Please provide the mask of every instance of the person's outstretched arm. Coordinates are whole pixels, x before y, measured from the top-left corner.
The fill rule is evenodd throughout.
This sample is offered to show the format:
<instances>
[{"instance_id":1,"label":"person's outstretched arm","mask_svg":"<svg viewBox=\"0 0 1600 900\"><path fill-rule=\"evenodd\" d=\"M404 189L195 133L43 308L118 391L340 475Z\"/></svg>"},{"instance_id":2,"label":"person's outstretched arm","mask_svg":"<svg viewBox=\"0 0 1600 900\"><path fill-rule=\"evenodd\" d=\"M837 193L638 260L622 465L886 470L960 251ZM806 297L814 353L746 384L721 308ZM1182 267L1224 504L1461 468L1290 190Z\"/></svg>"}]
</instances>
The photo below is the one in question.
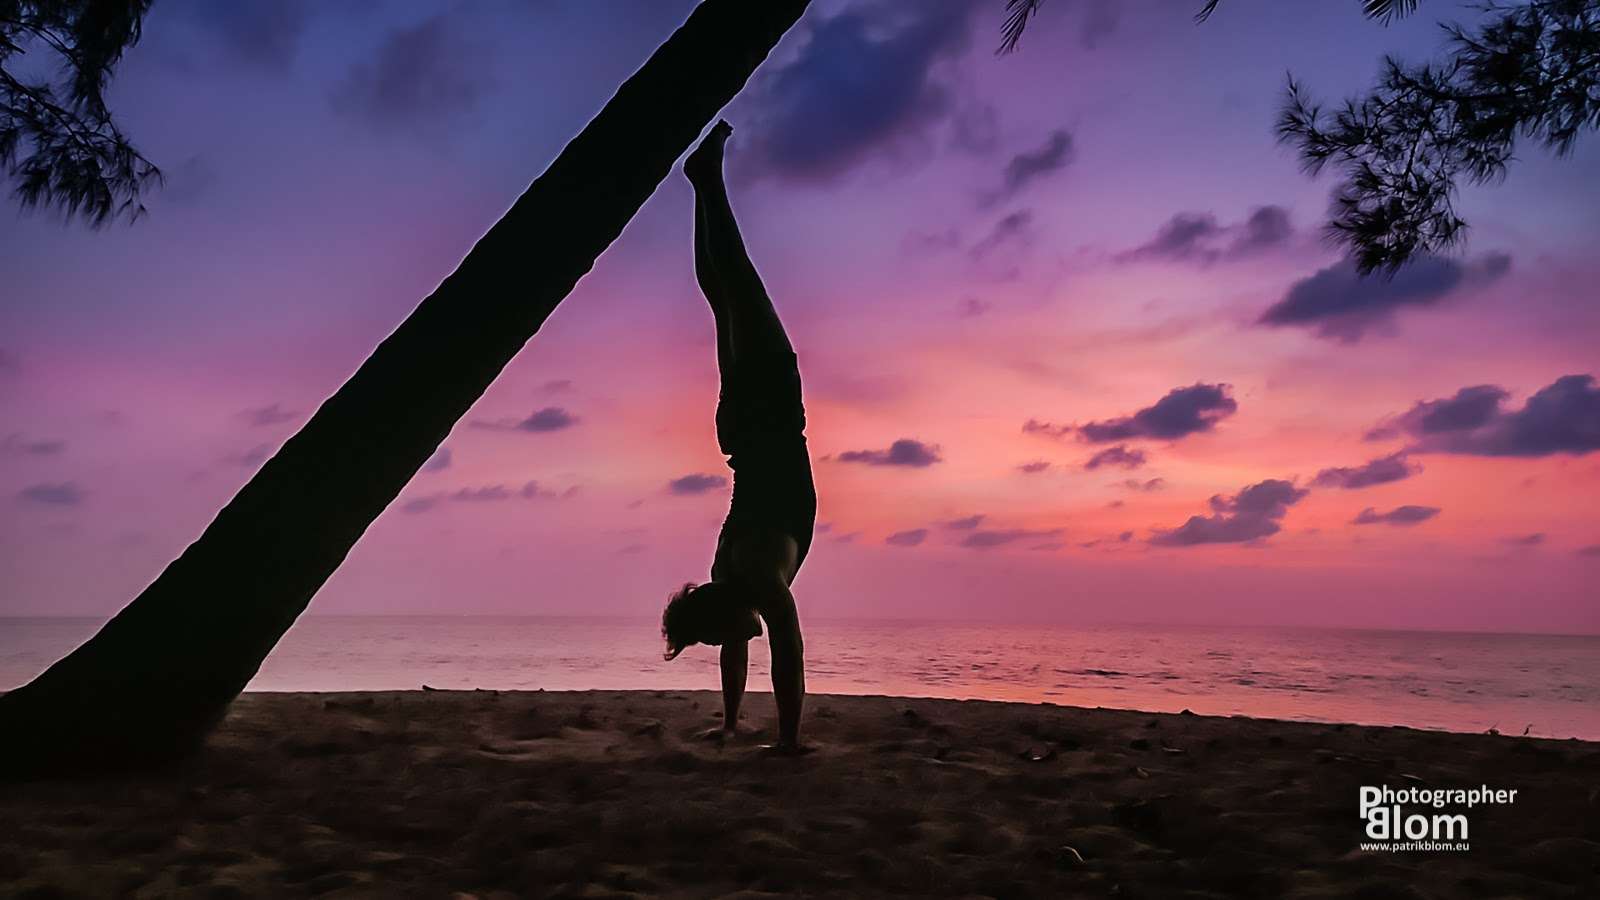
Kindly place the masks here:
<instances>
[{"instance_id":1,"label":"person's outstretched arm","mask_svg":"<svg viewBox=\"0 0 1600 900\"><path fill-rule=\"evenodd\" d=\"M779 723L778 749L793 751L800 749L799 728L805 692L803 641L793 596L785 585L777 584L761 610L767 626L771 658L771 672Z\"/></svg>"},{"instance_id":2,"label":"person's outstretched arm","mask_svg":"<svg viewBox=\"0 0 1600 900\"><path fill-rule=\"evenodd\" d=\"M722 730L728 734L734 733L737 729L740 708L746 685L748 666L748 643L743 640L731 640L721 645L720 662L724 708L724 720Z\"/></svg>"}]
</instances>

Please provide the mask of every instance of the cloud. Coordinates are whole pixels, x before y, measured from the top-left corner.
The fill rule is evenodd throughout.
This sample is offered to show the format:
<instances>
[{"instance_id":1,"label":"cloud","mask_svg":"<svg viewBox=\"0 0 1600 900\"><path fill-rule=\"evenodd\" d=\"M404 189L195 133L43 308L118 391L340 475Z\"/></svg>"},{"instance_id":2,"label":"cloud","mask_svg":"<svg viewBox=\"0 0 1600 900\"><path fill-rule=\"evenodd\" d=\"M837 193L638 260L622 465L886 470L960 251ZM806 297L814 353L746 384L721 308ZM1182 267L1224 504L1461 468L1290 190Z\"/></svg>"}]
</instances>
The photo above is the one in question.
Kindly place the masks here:
<instances>
[{"instance_id":1,"label":"cloud","mask_svg":"<svg viewBox=\"0 0 1600 900\"><path fill-rule=\"evenodd\" d=\"M447 470L451 467L453 459L452 451L448 447L440 446L421 467L421 471L431 473Z\"/></svg>"},{"instance_id":2,"label":"cloud","mask_svg":"<svg viewBox=\"0 0 1600 900\"><path fill-rule=\"evenodd\" d=\"M295 56L312 12L311 4L306 0L232 0L224 4L211 0L194 0L175 5L185 18L217 37L228 52L226 57L279 73L287 71Z\"/></svg>"},{"instance_id":3,"label":"cloud","mask_svg":"<svg viewBox=\"0 0 1600 900\"><path fill-rule=\"evenodd\" d=\"M991 103L969 96L955 108L950 117L950 144L957 149L976 156L987 156L999 146L999 116L997 108Z\"/></svg>"},{"instance_id":4,"label":"cloud","mask_svg":"<svg viewBox=\"0 0 1600 900\"><path fill-rule=\"evenodd\" d=\"M1289 507L1303 499L1309 492L1285 480L1268 479L1246 487L1232 497L1212 496L1209 502L1214 514L1207 516L1192 516L1182 526L1168 530L1158 530L1149 541L1152 545L1173 547L1220 543L1244 543L1262 540L1281 531L1281 522Z\"/></svg>"},{"instance_id":5,"label":"cloud","mask_svg":"<svg viewBox=\"0 0 1600 900\"><path fill-rule=\"evenodd\" d=\"M1023 423L1021 431L1025 434L1037 434L1050 437L1061 437L1071 432L1075 426L1067 425L1058 426L1052 423L1030 418Z\"/></svg>"},{"instance_id":6,"label":"cloud","mask_svg":"<svg viewBox=\"0 0 1600 900\"><path fill-rule=\"evenodd\" d=\"M518 493L523 499L569 499L580 493L580 487L573 485L559 491L545 487L535 480L524 484Z\"/></svg>"},{"instance_id":7,"label":"cloud","mask_svg":"<svg viewBox=\"0 0 1600 900\"><path fill-rule=\"evenodd\" d=\"M1043 144L1035 149L1014 154L1004 167L1000 192L989 200L995 202L1015 196L1025 190L1029 185L1066 167L1074 158L1074 143L1072 135L1064 129L1058 129L1051 132Z\"/></svg>"},{"instance_id":8,"label":"cloud","mask_svg":"<svg viewBox=\"0 0 1600 900\"><path fill-rule=\"evenodd\" d=\"M1505 408L1510 393L1496 385L1480 385L1463 388L1450 398L1418 402L1409 410L1380 424L1368 433L1368 439L1377 440L1405 435L1412 439L1411 452L1501 457L1540 457L1558 454L1583 455L1600 449L1600 388L1591 374L1564 375L1530 396L1520 409Z\"/></svg>"},{"instance_id":9,"label":"cloud","mask_svg":"<svg viewBox=\"0 0 1600 900\"><path fill-rule=\"evenodd\" d=\"M1214 260L1215 252L1205 248L1207 242L1222 231L1213 214L1180 212L1176 214L1164 224L1150 241L1134 249L1117 255L1116 260L1126 262L1154 259L1186 260L1198 257L1207 262Z\"/></svg>"},{"instance_id":10,"label":"cloud","mask_svg":"<svg viewBox=\"0 0 1600 900\"><path fill-rule=\"evenodd\" d=\"M545 382L540 389L548 393L562 393L571 390L574 386L574 381L571 379L553 379Z\"/></svg>"},{"instance_id":11,"label":"cloud","mask_svg":"<svg viewBox=\"0 0 1600 900\"><path fill-rule=\"evenodd\" d=\"M373 60L353 65L344 79L330 90L329 99L334 111L356 118L381 132L432 130L449 121L470 114L490 88L486 49L469 41L457 31L454 16L440 14L411 27L395 29L382 41Z\"/></svg>"},{"instance_id":12,"label":"cloud","mask_svg":"<svg viewBox=\"0 0 1600 900\"><path fill-rule=\"evenodd\" d=\"M1600 544L1595 544L1582 547L1576 550L1575 554L1581 557L1590 558L1600 558Z\"/></svg>"},{"instance_id":13,"label":"cloud","mask_svg":"<svg viewBox=\"0 0 1600 900\"><path fill-rule=\"evenodd\" d=\"M1267 205L1255 208L1244 222L1227 226L1220 224L1214 214L1198 212L1178 212L1160 227L1154 237L1143 245L1116 255L1113 260L1124 263L1153 260L1191 262L1207 266L1224 259L1241 258L1281 246L1291 238L1293 230L1287 210L1279 206Z\"/></svg>"},{"instance_id":14,"label":"cloud","mask_svg":"<svg viewBox=\"0 0 1600 900\"><path fill-rule=\"evenodd\" d=\"M1080 439L1092 443L1110 443L1142 438L1166 440L1176 440L1192 434L1210 431L1218 421L1235 413L1238 405L1230 395L1231 385L1197 383L1191 386L1174 389L1151 406L1139 410L1131 415L1079 425L1056 425L1030 418L1023 426L1023 432L1058 437L1076 431Z\"/></svg>"},{"instance_id":15,"label":"cloud","mask_svg":"<svg viewBox=\"0 0 1600 900\"><path fill-rule=\"evenodd\" d=\"M689 496L702 494L727 487L728 481L724 476L706 473L693 473L670 480L667 485L668 493L683 496Z\"/></svg>"},{"instance_id":16,"label":"cloud","mask_svg":"<svg viewBox=\"0 0 1600 900\"><path fill-rule=\"evenodd\" d=\"M975 260L983 260L1006 246L1024 247L1032 243L1034 213L1026 208L1010 213L998 220L987 235L972 245L968 250L969 256Z\"/></svg>"},{"instance_id":17,"label":"cloud","mask_svg":"<svg viewBox=\"0 0 1600 900\"><path fill-rule=\"evenodd\" d=\"M535 481L528 481L520 487L511 487L501 483L479 486L462 487L454 491L437 492L416 497L404 501L400 507L403 512L415 514L429 512L446 502L476 505L502 503L516 499L529 500L568 499L580 493L576 485L560 491L548 488Z\"/></svg>"},{"instance_id":18,"label":"cloud","mask_svg":"<svg viewBox=\"0 0 1600 900\"><path fill-rule=\"evenodd\" d=\"M918 468L927 467L943 461L937 445L930 445L914 439L903 438L893 442L889 448L882 450L863 449L843 452L837 455L839 462L856 463L877 466L909 467Z\"/></svg>"},{"instance_id":19,"label":"cloud","mask_svg":"<svg viewBox=\"0 0 1600 900\"><path fill-rule=\"evenodd\" d=\"M1147 461L1147 457L1144 451L1131 449L1124 445L1120 444L1095 453L1085 462L1083 468L1090 471L1106 466L1111 466L1128 469L1135 469L1144 465Z\"/></svg>"},{"instance_id":20,"label":"cloud","mask_svg":"<svg viewBox=\"0 0 1600 900\"><path fill-rule=\"evenodd\" d=\"M1165 487L1165 480L1159 476L1146 480L1126 479L1117 485L1131 491L1148 493L1160 490Z\"/></svg>"},{"instance_id":21,"label":"cloud","mask_svg":"<svg viewBox=\"0 0 1600 900\"><path fill-rule=\"evenodd\" d=\"M1428 401L1419 401L1411 410L1369 431L1366 436L1368 440L1380 440L1393 438L1405 433L1421 436L1473 430L1485 426L1500 413L1500 404L1510 395L1505 389L1492 385L1478 385L1460 389L1450 398Z\"/></svg>"},{"instance_id":22,"label":"cloud","mask_svg":"<svg viewBox=\"0 0 1600 900\"><path fill-rule=\"evenodd\" d=\"M970 549L981 550L993 549L1024 540L1054 537L1063 533L1063 529L1032 530L1024 529L1005 529L1001 530L978 530L966 535L960 542L960 546Z\"/></svg>"},{"instance_id":23,"label":"cloud","mask_svg":"<svg viewBox=\"0 0 1600 900\"><path fill-rule=\"evenodd\" d=\"M83 503L86 495L82 489L72 482L34 484L24 488L16 495L18 500L29 503L56 506L77 506Z\"/></svg>"},{"instance_id":24,"label":"cloud","mask_svg":"<svg viewBox=\"0 0 1600 900\"><path fill-rule=\"evenodd\" d=\"M963 298L958 307L958 312L961 317L968 318L980 316L992 309L992 303L973 296L968 296Z\"/></svg>"},{"instance_id":25,"label":"cloud","mask_svg":"<svg viewBox=\"0 0 1600 900\"><path fill-rule=\"evenodd\" d=\"M1280 246L1287 242L1294 232L1287 210L1279 206L1267 205L1255 208L1242 225L1236 226L1237 234L1226 255L1241 256Z\"/></svg>"},{"instance_id":26,"label":"cloud","mask_svg":"<svg viewBox=\"0 0 1600 900\"><path fill-rule=\"evenodd\" d=\"M490 421L473 421L471 427L489 430L508 431L521 431L535 433L545 433L563 430L578 424L579 418L564 408L551 406L538 409L522 420L506 419Z\"/></svg>"},{"instance_id":27,"label":"cloud","mask_svg":"<svg viewBox=\"0 0 1600 900\"><path fill-rule=\"evenodd\" d=\"M0 441L0 456L53 456L62 453L67 446L64 440L30 439L19 433L12 433Z\"/></svg>"},{"instance_id":28,"label":"cloud","mask_svg":"<svg viewBox=\"0 0 1600 900\"><path fill-rule=\"evenodd\" d=\"M274 450L274 445L265 443L253 446L241 452L224 454L221 461L234 465L247 468L252 468L260 466L270 458Z\"/></svg>"},{"instance_id":29,"label":"cloud","mask_svg":"<svg viewBox=\"0 0 1600 900\"><path fill-rule=\"evenodd\" d=\"M927 145L930 130L954 112L953 88L940 77L937 64L959 55L968 45L968 24L974 5L963 0L924 0L915 4L884 2L859 4L814 24L797 56L761 80L754 93L759 116L753 124L755 165L762 171L793 178L822 179L833 177L876 155L896 155L904 144Z\"/></svg>"},{"instance_id":30,"label":"cloud","mask_svg":"<svg viewBox=\"0 0 1600 900\"><path fill-rule=\"evenodd\" d=\"M1334 467L1321 470L1312 482L1313 486L1349 489L1358 489L1402 480L1420 472L1423 467L1410 461L1405 452L1401 451L1387 456L1378 458L1356 467Z\"/></svg>"},{"instance_id":31,"label":"cloud","mask_svg":"<svg viewBox=\"0 0 1600 900\"><path fill-rule=\"evenodd\" d=\"M206 196L221 178L215 166L202 156L194 153L177 165L167 167L164 171L165 178L161 194L162 199L178 206L191 206Z\"/></svg>"},{"instance_id":32,"label":"cloud","mask_svg":"<svg viewBox=\"0 0 1600 900\"><path fill-rule=\"evenodd\" d=\"M1519 547L1535 547L1541 545L1546 541L1547 535L1541 532L1511 536L1504 538L1503 542L1509 545Z\"/></svg>"},{"instance_id":33,"label":"cloud","mask_svg":"<svg viewBox=\"0 0 1600 900\"><path fill-rule=\"evenodd\" d=\"M1020 464L1016 467L1018 471L1024 474L1038 474L1049 470L1052 466L1052 462L1041 460L1035 460Z\"/></svg>"},{"instance_id":34,"label":"cloud","mask_svg":"<svg viewBox=\"0 0 1600 900\"><path fill-rule=\"evenodd\" d=\"M1134 532L1130 531L1123 531L1114 538L1098 538L1087 541L1080 542L1078 546L1088 549L1115 543L1129 543L1133 540Z\"/></svg>"},{"instance_id":35,"label":"cloud","mask_svg":"<svg viewBox=\"0 0 1600 900\"><path fill-rule=\"evenodd\" d=\"M1343 260L1293 284L1282 299L1267 309L1256 324L1273 327L1294 326L1313 327L1318 336L1344 343L1357 343L1372 329L1389 326L1399 309L1436 306L1460 290L1496 282L1510 269L1511 256L1493 252L1467 264L1443 257L1424 257L1388 277L1359 275L1352 261Z\"/></svg>"},{"instance_id":36,"label":"cloud","mask_svg":"<svg viewBox=\"0 0 1600 900\"><path fill-rule=\"evenodd\" d=\"M952 530L972 530L977 528L985 520L986 516L982 514L976 514L968 516L950 520L940 523L941 527Z\"/></svg>"},{"instance_id":37,"label":"cloud","mask_svg":"<svg viewBox=\"0 0 1600 900\"><path fill-rule=\"evenodd\" d=\"M1101 41L1115 33L1119 25L1122 5L1118 0L1087 0L1085 15L1079 31L1080 42L1087 49L1095 49Z\"/></svg>"},{"instance_id":38,"label":"cloud","mask_svg":"<svg viewBox=\"0 0 1600 900\"><path fill-rule=\"evenodd\" d=\"M885 538L885 543L892 546L909 547L917 546L923 543L928 535L928 528L918 528L892 533Z\"/></svg>"},{"instance_id":39,"label":"cloud","mask_svg":"<svg viewBox=\"0 0 1600 900\"><path fill-rule=\"evenodd\" d=\"M935 231L928 231L913 229L907 232L901 243L902 252L912 256L931 256L955 250L961 246L963 238L959 229L953 227Z\"/></svg>"},{"instance_id":40,"label":"cloud","mask_svg":"<svg viewBox=\"0 0 1600 900\"><path fill-rule=\"evenodd\" d=\"M283 409L277 402L269 405L245 410L238 415L252 427L267 427L296 420L300 415L296 412Z\"/></svg>"},{"instance_id":41,"label":"cloud","mask_svg":"<svg viewBox=\"0 0 1600 900\"><path fill-rule=\"evenodd\" d=\"M1386 524L1403 527L1415 525L1435 517L1441 512L1441 508L1416 505L1403 505L1381 513L1371 507L1363 509L1351 522L1357 525Z\"/></svg>"},{"instance_id":42,"label":"cloud","mask_svg":"<svg viewBox=\"0 0 1600 900\"><path fill-rule=\"evenodd\" d=\"M458 490L449 497L452 501L473 503L484 502L499 502L511 499L512 491L502 484L496 484L479 487L465 487Z\"/></svg>"}]
</instances>

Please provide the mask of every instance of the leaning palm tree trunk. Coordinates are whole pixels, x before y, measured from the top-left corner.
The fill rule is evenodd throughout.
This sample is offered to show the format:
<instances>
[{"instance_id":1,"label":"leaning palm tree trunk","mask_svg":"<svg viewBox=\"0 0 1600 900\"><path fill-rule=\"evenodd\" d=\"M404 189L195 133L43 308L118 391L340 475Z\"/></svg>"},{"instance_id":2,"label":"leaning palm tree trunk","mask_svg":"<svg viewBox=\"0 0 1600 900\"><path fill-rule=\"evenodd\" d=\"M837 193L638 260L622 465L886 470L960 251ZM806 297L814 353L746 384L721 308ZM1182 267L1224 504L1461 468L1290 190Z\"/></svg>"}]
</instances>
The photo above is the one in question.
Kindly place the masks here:
<instances>
[{"instance_id":1,"label":"leaning palm tree trunk","mask_svg":"<svg viewBox=\"0 0 1600 900\"><path fill-rule=\"evenodd\" d=\"M0 774L24 774L48 767L84 770L172 758L196 746L355 543L645 202L700 131L737 92L810 0L706 0L630 79L441 284L223 509L198 540L95 636L29 684L0 698Z\"/></svg>"}]
</instances>

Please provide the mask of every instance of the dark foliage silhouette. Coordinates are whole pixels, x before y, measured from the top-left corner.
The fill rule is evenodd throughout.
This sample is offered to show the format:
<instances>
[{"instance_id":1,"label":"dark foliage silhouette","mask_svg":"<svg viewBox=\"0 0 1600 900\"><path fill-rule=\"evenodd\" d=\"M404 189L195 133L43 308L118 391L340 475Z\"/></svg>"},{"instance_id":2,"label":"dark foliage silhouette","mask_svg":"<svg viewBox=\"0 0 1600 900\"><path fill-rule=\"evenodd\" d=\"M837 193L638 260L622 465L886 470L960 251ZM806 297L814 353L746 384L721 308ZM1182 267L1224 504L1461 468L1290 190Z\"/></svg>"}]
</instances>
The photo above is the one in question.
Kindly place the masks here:
<instances>
[{"instance_id":1,"label":"dark foliage silhouette","mask_svg":"<svg viewBox=\"0 0 1600 900\"><path fill-rule=\"evenodd\" d=\"M51 209L98 226L120 217L135 219L144 212L142 193L161 182L160 170L134 148L113 120L102 93L123 53L140 39L140 24L151 0L12 0L0 3L0 165L14 184L14 193L21 207ZM36 53L53 57L62 75L56 84L19 75L22 60Z\"/></svg>"},{"instance_id":2,"label":"dark foliage silhouette","mask_svg":"<svg viewBox=\"0 0 1600 900\"><path fill-rule=\"evenodd\" d=\"M1600 126L1600 0L1542 0L1515 6L1488 4L1489 19L1474 30L1448 24L1450 50L1443 60L1411 66L1393 58L1386 60L1376 89L1329 112L1310 99L1303 86L1292 79L1278 128L1281 140L1294 147L1313 174L1332 164L1343 178L1333 202L1329 234L1349 251L1361 273L1392 272L1411 260L1458 245L1466 226L1452 204L1460 184L1493 182L1503 177L1521 136L1563 154L1569 152L1582 132Z\"/></svg>"}]
</instances>

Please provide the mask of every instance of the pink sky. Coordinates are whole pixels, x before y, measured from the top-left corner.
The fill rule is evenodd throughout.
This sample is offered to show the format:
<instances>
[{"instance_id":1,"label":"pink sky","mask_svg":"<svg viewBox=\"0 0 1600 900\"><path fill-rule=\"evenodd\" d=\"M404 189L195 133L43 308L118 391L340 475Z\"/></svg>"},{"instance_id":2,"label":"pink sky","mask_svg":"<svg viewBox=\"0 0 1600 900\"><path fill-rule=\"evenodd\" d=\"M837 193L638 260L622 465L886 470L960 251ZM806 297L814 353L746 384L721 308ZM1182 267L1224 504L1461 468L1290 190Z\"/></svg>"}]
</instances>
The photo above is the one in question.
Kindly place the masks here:
<instances>
[{"instance_id":1,"label":"pink sky","mask_svg":"<svg viewBox=\"0 0 1600 900\"><path fill-rule=\"evenodd\" d=\"M1385 31L1342 3L1295 11L1226 9L1201 28L1168 3L1049 5L1017 56L991 56L999 8L821 3L733 106L735 199L750 247L801 353L823 531L795 589L805 615L1072 621L1145 621L1600 633L1600 451L1595 387L1579 388L1560 419L1590 443L1534 435L1523 403L1564 376L1600 374L1597 306L1600 152L1591 142L1563 161L1530 147L1506 184L1463 194L1470 242L1436 273L1412 275L1425 298L1380 315L1265 328L1260 316L1339 258L1318 234L1331 181L1306 179L1270 131L1286 68L1328 98L1361 88L1384 50L1417 56L1438 47L1434 12ZM426 19L407 7L309 15L274 40L225 18L158 6L113 95L130 132L172 177L144 222L95 234L39 218L0 218L0 585L0 615L108 615L137 593L440 278L688 7L638 3L637 16L590 18L581 4ZM716 378L710 319L691 277L689 188L675 175L450 437L448 466L420 473L314 601L313 612L654 614L676 583L704 578L727 492L672 493L673 478L726 474L711 431ZM1233 411L1176 437L1148 430L1108 443L1023 430L1029 419L1061 425L1116 421L1194 384L1224 385ZM1486 424L1441 438L1403 427L1382 441L1365 435L1415 406L1482 384L1507 392ZM1398 480L1346 489L1317 474L1407 451ZM408 38L432 50L408 57L431 83L455 86L446 103L385 70L386 51ZM870 465L837 458L906 439L937 450L929 466ZM1288 482L1293 502L1263 511L1210 505L1270 479ZM873 92L831 93L829 73L851 58L869 59ZM572 424L546 431L484 427L555 408ZM1156 240L1178 214L1214 219L1196 241ZM1246 219L1265 206L1289 223L1251 245ZM1353 522L1407 506L1439 510L1414 524ZM1192 515L1227 542L1172 545ZM1093 454L1120 445L1140 466L1084 468ZM1386 290L1332 274L1345 293Z\"/></svg>"}]
</instances>

